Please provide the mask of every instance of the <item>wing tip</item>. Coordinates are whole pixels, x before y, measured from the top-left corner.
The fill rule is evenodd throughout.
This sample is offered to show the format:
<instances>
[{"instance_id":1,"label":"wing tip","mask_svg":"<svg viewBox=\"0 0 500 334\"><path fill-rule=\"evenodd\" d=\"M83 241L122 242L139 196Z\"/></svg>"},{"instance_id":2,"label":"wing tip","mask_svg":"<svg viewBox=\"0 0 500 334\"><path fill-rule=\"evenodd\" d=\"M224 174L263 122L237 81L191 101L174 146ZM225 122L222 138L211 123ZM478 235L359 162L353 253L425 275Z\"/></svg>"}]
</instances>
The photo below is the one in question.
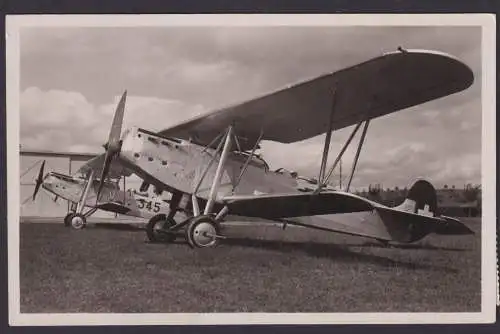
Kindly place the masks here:
<instances>
[{"instance_id":1,"label":"wing tip","mask_svg":"<svg viewBox=\"0 0 500 334\"><path fill-rule=\"evenodd\" d=\"M474 74L471 68L463 61L457 57L451 54L444 52L435 50L427 49L406 49L400 46L399 46L396 51L392 51L384 53L383 52L383 56L388 56L401 54L410 55L418 55L431 57L435 58L439 58L443 60L448 60L452 66L455 65L457 70L461 72L460 75L463 83L461 90L464 90L472 85L474 81Z\"/></svg>"}]
</instances>

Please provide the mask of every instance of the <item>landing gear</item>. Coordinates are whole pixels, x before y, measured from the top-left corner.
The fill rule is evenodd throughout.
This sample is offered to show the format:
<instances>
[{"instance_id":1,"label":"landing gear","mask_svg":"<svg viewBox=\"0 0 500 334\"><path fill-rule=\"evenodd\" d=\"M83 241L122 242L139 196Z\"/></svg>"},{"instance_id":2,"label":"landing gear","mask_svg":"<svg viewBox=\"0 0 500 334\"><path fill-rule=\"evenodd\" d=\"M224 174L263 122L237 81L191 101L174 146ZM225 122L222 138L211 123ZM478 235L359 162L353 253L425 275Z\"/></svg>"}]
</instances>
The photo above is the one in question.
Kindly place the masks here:
<instances>
[{"instance_id":1,"label":"landing gear","mask_svg":"<svg viewBox=\"0 0 500 334\"><path fill-rule=\"evenodd\" d=\"M147 236L150 242L171 242L175 241L176 237L175 233L168 230L175 225L176 225L175 221L172 217L168 217L164 214L160 214L151 218L146 226L146 230Z\"/></svg>"},{"instance_id":2,"label":"landing gear","mask_svg":"<svg viewBox=\"0 0 500 334\"><path fill-rule=\"evenodd\" d=\"M70 224L73 229L79 230L85 228L86 224L86 217L82 214L73 214L70 220Z\"/></svg>"},{"instance_id":3,"label":"landing gear","mask_svg":"<svg viewBox=\"0 0 500 334\"><path fill-rule=\"evenodd\" d=\"M64 223L65 227L71 227L75 229L81 229L85 227L87 222L88 221L85 220L98 210L95 208L91 208L91 209L84 213L77 213L73 211L69 212L64 218ZM77 220L73 218L78 217Z\"/></svg>"},{"instance_id":4,"label":"landing gear","mask_svg":"<svg viewBox=\"0 0 500 334\"><path fill-rule=\"evenodd\" d=\"M196 248L215 247L218 243L221 238L220 233L220 229L219 225L212 216L208 215L202 215L197 217L192 218L187 227L185 232L187 241L191 247Z\"/></svg>"},{"instance_id":5,"label":"landing gear","mask_svg":"<svg viewBox=\"0 0 500 334\"><path fill-rule=\"evenodd\" d=\"M74 212L69 212L64 218L64 225L65 227L69 227L71 224L71 220L75 214Z\"/></svg>"}]
</instances>

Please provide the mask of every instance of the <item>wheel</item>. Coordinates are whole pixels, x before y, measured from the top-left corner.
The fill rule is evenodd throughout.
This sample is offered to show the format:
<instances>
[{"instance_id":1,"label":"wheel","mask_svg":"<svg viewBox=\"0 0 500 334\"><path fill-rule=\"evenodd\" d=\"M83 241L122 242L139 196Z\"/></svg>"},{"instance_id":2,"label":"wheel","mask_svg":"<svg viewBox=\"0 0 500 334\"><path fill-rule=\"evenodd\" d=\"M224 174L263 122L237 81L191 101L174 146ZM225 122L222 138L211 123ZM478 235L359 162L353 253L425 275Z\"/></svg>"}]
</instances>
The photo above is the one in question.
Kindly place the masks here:
<instances>
[{"instance_id":1,"label":"wheel","mask_svg":"<svg viewBox=\"0 0 500 334\"><path fill-rule=\"evenodd\" d=\"M146 232L149 242L172 242L176 240L176 235L172 233L168 233L165 231L177 224L174 219L167 219L166 214L160 214L151 218L148 223L146 227Z\"/></svg>"},{"instance_id":2,"label":"wheel","mask_svg":"<svg viewBox=\"0 0 500 334\"><path fill-rule=\"evenodd\" d=\"M201 248L208 247L213 247L217 245L219 240L220 231L220 227L214 220L211 216L199 216L192 219L187 226L186 231L186 238L190 246L194 248L195 247Z\"/></svg>"},{"instance_id":3,"label":"wheel","mask_svg":"<svg viewBox=\"0 0 500 334\"><path fill-rule=\"evenodd\" d=\"M84 215L80 214L73 214L70 221L70 224L73 229L79 230L85 228L86 224L86 218Z\"/></svg>"},{"instance_id":4,"label":"wheel","mask_svg":"<svg viewBox=\"0 0 500 334\"><path fill-rule=\"evenodd\" d=\"M65 227L69 227L71 224L71 220L75 213L73 212L69 212L64 218L64 225Z\"/></svg>"}]
</instances>

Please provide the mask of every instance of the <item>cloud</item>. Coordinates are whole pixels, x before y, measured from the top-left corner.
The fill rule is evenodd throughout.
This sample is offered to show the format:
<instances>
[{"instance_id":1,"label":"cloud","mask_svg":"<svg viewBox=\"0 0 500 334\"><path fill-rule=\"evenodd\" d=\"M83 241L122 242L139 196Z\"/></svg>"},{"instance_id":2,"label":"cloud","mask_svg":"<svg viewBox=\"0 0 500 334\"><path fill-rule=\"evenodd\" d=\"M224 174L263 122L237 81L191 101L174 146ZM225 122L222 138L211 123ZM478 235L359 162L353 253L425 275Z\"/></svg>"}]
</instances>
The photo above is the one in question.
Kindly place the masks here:
<instances>
[{"instance_id":1,"label":"cloud","mask_svg":"<svg viewBox=\"0 0 500 334\"><path fill-rule=\"evenodd\" d=\"M223 27L153 27L127 28L37 28L24 28L21 34L21 80L22 90L33 85L44 89L55 88L80 92L92 101L102 103L119 90L128 88L137 95L192 101L213 108L245 99L302 79L350 66L399 47L435 49L453 54L471 66L475 74L480 74L480 28L468 27ZM189 68L199 68L199 73L207 69L215 69L200 81L201 75L184 75L193 72Z\"/></svg>"},{"instance_id":2,"label":"cloud","mask_svg":"<svg viewBox=\"0 0 500 334\"><path fill-rule=\"evenodd\" d=\"M75 92L69 92L54 90L44 92L35 87L30 87L23 92L20 99L21 113L21 121L23 124L32 120L36 120L37 125L44 127L59 127L64 126L72 122L85 126L89 124L93 115L93 107L82 94ZM30 110L30 113L22 112Z\"/></svg>"},{"instance_id":3,"label":"cloud","mask_svg":"<svg viewBox=\"0 0 500 334\"><path fill-rule=\"evenodd\" d=\"M116 96L113 102L101 105L92 105L81 93L56 90L44 91L36 87L30 87L22 92L20 97L21 137L21 145L26 149L37 149L59 151L92 152L102 151L102 146L107 140L111 124L120 96ZM187 105L179 101L137 96L127 96L123 129L133 126L137 126L152 130L159 130L166 125L172 125L186 118L190 118L203 112L203 107L199 105ZM160 124L157 119L163 119Z\"/></svg>"},{"instance_id":4,"label":"cloud","mask_svg":"<svg viewBox=\"0 0 500 334\"><path fill-rule=\"evenodd\" d=\"M439 186L448 183L464 184L468 182L479 183L481 167L481 111L473 108L474 101L469 105L462 106L453 113L448 110L436 110L429 103L429 110L425 106L410 109L371 121L359 159L352 185L354 188L365 187L369 184L380 183L386 187L405 186L418 177L426 177ZM272 167L285 167L310 176L317 176L319 169L323 147L324 134L300 143L285 145L264 142L264 156ZM330 149L329 165L331 165L353 129L351 127L334 133ZM361 131L360 130L342 158L344 178L350 173ZM338 182L339 167L337 167L332 180Z\"/></svg>"}]
</instances>

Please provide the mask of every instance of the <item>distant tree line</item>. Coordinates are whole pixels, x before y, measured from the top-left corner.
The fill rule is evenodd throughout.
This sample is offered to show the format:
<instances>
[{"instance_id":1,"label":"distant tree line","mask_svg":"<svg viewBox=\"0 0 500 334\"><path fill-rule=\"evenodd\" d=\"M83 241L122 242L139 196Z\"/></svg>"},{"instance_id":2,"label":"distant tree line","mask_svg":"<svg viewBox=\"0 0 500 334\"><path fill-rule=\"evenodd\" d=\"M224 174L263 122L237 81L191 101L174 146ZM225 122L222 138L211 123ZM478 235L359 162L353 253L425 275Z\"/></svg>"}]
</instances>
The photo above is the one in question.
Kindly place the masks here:
<instances>
[{"instance_id":1,"label":"distant tree line","mask_svg":"<svg viewBox=\"0 0 500 334\"><path fill-rule=\"evenodd\" d=\"M444 185L442 189L436 189L438 200L438 206L441 210L441 214L447 214L455 216L475 216L480 215L481 211L482 199L481 185L474 185L470 183L460 188L455 187L455 185ZM406 197L408 191L407 187L403 188L396 187L392 188L385 188L380 184L370 184L367 189L356 192L356 194L366 198L388 206L395 206L401 204Z\"/></svg>"}]
</instances>

